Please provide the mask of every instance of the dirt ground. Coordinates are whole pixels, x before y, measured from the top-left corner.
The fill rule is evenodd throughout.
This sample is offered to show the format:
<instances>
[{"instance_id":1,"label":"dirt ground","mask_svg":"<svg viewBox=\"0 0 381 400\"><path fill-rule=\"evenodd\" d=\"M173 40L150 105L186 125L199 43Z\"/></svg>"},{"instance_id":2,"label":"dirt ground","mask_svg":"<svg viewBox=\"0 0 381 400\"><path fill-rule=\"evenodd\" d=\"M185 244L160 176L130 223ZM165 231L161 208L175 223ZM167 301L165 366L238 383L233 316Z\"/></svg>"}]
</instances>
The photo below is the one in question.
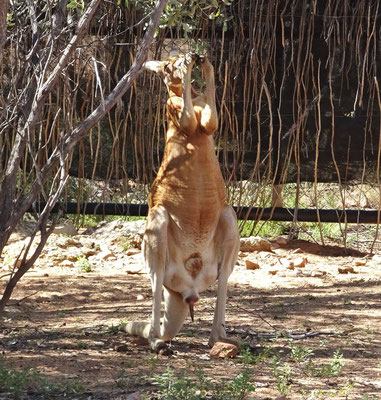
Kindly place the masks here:
<instances>
[{"instance_id":1,"label":"dirt ground","mask_svg":"<svg viewBox=\"0 0 381 400\"><path fill-rule=\"evenodd\" d=\"M242 252L230 280L226 321L228 333L249 345L253 355L263 355L250 365L251 381L257 389L245 397L251 399L275 399L284 394L286 399L381 399L381 256L365 254L333 246L322 246L304 241L280 242L267 251ZM45 253L35 268L19 283L0 323L0 345L2 362L7 366L19 370L28 367L37 369L52 382L79 382L83 389L68 391L57 395L40 393L38 388L30 388L24 398L125 399L132 393L139 393L141 398L152 399L160 398L158 386L152 383L170 367L176 373L184 371L190 378L196 370L215 383L233 379L243 368L242 358L228 359L210 359L207 343L215 304L215 287L203 293L195 308L195 323L188 318L179 336L170 343L175 355L169 357L152 355L145 342L116 331L121 320L145 320L149 318L151 302L149 278L138 267L140 254L135 250L127 267L117 263L118 255L106 263L101 262L88 273L78 264L71 265L56 261L52 253ZM322 367L331 363L335 352L342 354L342 368L337 374ZM256 269L246 270L246 260L251 260ZM11 394L0 393L0 399L13 398ZM300 355L303 349L311 352L310 357Z\"/></svg>"}]
</instances>

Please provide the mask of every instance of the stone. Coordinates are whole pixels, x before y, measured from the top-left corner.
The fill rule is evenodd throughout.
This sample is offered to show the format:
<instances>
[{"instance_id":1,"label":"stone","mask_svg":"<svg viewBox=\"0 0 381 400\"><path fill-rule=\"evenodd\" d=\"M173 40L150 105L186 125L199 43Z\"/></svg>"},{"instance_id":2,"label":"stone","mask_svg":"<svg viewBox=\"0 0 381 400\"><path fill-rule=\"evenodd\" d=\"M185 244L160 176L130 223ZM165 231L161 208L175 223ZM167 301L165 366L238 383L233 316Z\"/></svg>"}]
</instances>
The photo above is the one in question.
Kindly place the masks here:
<instances>
[{"instance_id":1,"label":"stone","mask_svg":"<svg viewBox=\"0 0 381 400\"><path fill-rule=\"evenodd\" d=\"M129 249L126 251L126 255L129 256L131 256L136 255L141 253L141 250L136 248L133 248Z\"/></svg>"},{"instance_id":2,"label":"stone","mask_svg":"<svg viewBox=\"0 0 381 400\"><path fill-rule=\"evenodd\" d=\"M93 256L98 253L97 252L96 249L84 247L81 251L84 257L85 256L87 258L91 256Z\"/></svg>"},{"instance_id":3,"label":"stone","mask_svg":"<svg viewBox=\"0 0 381 400\"><path fill-rule=\"evenodd\" d=\"M366 266L367 262L367 259L359 259L361 260L357 260L354 262L355 266Z\"/></svg>"},{"instance_id":4,"label":"stone","mask_svg":"<svg viewBox=\"0 0 381 400\"><path fill-rule=\"evenodd\" d=\"M304 253L304 252L301 248L297 248L295 249L290 253L294 254L297 254Z\"/></svg>"},{"instance_id":5,"label":"stone","mask_svg":"<svg viewBox=\"0 0 381 400\"><path fill-rule=\"evenodd\" d=\"M292 261L295 268L303 268L307 265L307 261L308 261L306 257L299 257L292 260Z\"/></svg>"},{"instance_id":6,"label":"stone","mask_svg":"<svg viewBox=\"0 0 381 400\"><path fill-rule=\"evenodd\" d=\"M220 342L216 342L211 350L209 354L211 358L234 358L237 356L238 352L238 348L236 345L228 343Z\"/></svg>"},{"instance_id":7,"label":"stone","mask_svg":"<svg viewBox=\"0 0 381 400\"><path fill-rule=\"evenodd\" d=\"M126 400L141 400L141 398L142 398L140 393L139 392L136 392L132 393L128 395L127 394Z\"/></svg>"},{"instance_id":8,"label":"stone","mask_svg":"<svg viewBox=\"0 0 381 400\"><path fill-rule=\"evenodd\" d=\"M82 245L80 241L78 239L70 237L58 237L56 241L56 245L61 248L66 249L71 246L80 247L82 247Z\"/></svg>"},{"instance_id":9,"label":"stone","mask_svg":"<svg viewBox=\"0 0 381 400\"><path fill-rule=\"evenodd\" d=\"M126 343L115 343L113 347L114 350L118 352L126 352L128 349L128 347Z\"/></svg>"},{"instance_id":10,"label":"stone","mask_svg":"<svg viewBox=\"0 0 381 400\"><path fill-rule=\"evenodd\" d=\"M79 233L78 232L74 225L69 221L67 221L63 223L56 226L53 231L53 234L66 235L71 236L75 236Z\"/></svg>"},{"instance_id":11,"label":"stone","mask_svg":"<svg viewBox=\"0 0 381 400\"><path fill-rule=\"evenodd\" d=\"M279 236L276 240L276 243L280 245L281 246L286 246L288 244L288 240L285 238L280 236L280 238Z\"/></svg>"},{"instance_id":12,"label":"stone","mask_svg":"<svg viewBox=\"0 0 381 400\"><path fill-rule=\"evenodd\" d=\"M260 268L260 265L257 263L248 259L245 260L246 268L248 270L255 270Z\"/></svg>"},{"instance_id":13,"label":"stone","mask_svg":"<svg viewBox=\"0 0 381 400\"><path fill-rule=\"evenodd\" d=\"M347 266L349 267L338 267L338 272L341 274L356 273L353 267L351 266Z\"/></svg>"},{"instance_id":14,"label":"stone","mask_svg":"<svg viewBox=\"0 0 381 400\"><path fill-rule=\"evenodd\" d=\"M272 251L272 247L271 242L267 240L260 237L250 236L252 237L245 238L241 238L240 241L240 250L243 252L264 251L268 251L270 252Z\"/></svg>"},{"instance_id":15,"label":"stone","mask_svg":"<svg viewBox=\"0 0 381 400\"><path fill-rule=\"evenodd\" d=\"M64 260L58 263L61 265L59 266L64 267L70 267L70 268L75 266L75 262L73 261L68 260Z\"/></svg>"},{"instance_id":16,"label":"stone","mask_svg":"<svg viewBox=\"0 0 381 400\"><path fill-rule=\"evenodd\" d=\"M286 267L288 269L292 270L294 269L294 265L293 261L290 260L286 258L280 258L279 261L280 262L282 266Z\"/></svg>"},{"instance_id":17,"label":"stone","mask_svg":"<svg viewBox=\"0 0 381 400\"><path fill-rule=\"evenodd\" d=\"M116 258L114 254L112 252L108 251L103 251L98 254L97 258L104 260L116 260Z\"/></svg>"},{"instance_id":18,"label":"stone","mask_svg":"<svg viewBox=\"0 0 381 400\"><path fill-rule=\"evenodd\" d=\"M141 265L133 264L129 264L126 268L126 269L127 274L142 274L144 273L143 266Z\"/></svg>"}]
</instances>

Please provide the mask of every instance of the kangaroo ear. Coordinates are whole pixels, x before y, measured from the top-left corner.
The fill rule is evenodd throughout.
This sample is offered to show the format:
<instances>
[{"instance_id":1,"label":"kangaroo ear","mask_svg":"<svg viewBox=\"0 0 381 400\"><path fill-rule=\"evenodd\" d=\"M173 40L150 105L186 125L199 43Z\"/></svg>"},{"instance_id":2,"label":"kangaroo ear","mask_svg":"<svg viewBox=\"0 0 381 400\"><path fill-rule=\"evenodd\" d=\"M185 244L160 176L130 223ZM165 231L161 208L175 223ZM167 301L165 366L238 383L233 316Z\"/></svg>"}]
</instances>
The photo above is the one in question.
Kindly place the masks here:
<instances>
[{"instance_id":1,"label":"kangaroo ear","mask_svg":"<svg viewBox=\"0 0 381 400\"><path fill-rule=\"evenodd\" d=\"M168 59L169 58L176 56L179 56L180 54L178 49L172 49L169 53Z\"/></svg>"},{"instance_id":2,"label":"kangaroo ear","mask_svg":"<svg viewBox=\"0 0 381 400\"><path fill-rule=\"evenodd\" d=\"M159 73L160 71L162 62L160 61L146 61L143 65L143 67L147 70L151 71L152 72Z\"/></svg>"}]
</instances>

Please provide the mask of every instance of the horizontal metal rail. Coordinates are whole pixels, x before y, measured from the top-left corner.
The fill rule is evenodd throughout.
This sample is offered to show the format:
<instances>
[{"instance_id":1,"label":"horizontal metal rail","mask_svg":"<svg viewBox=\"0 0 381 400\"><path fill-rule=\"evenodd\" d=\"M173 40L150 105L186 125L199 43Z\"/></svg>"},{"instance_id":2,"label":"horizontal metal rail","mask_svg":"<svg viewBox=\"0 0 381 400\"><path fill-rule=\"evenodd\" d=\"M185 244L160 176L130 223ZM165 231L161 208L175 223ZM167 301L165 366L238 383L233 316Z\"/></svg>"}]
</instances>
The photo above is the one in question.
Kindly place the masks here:
<instances>
[{"instance_id":1,"label":"horizontal metal rail","mask_svg":"<svg viewBox=\"0 0 381 400\"><path fill-rule=\"evenodd\" d=\"M350 223L373 224L380 223L381 214L379 210L365 210L347 209L343 210L337 209L298 209L294 217L295 209L287 208L271 208L249 207L233 207L239 219L273 221L284 221L313 222ZM73 214L102 215L138 216L143 217L148 215L148 204L108 203L81 203L69 202L56 204L51 213L57 213L60 209L65 214ZM28 211L31 212L37 212L42 211L46 204L45 202L35 202Z\"/></svg>"}]
</instances>

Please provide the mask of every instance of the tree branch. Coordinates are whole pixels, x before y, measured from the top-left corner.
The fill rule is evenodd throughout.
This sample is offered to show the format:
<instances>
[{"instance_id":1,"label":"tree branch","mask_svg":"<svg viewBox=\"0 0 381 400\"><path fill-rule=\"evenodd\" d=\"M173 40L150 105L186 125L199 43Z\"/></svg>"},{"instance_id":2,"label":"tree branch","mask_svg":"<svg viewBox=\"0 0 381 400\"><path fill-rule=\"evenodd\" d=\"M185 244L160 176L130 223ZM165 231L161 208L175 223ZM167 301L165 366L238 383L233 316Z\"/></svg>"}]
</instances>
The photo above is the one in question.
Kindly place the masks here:
<instances>
[{"instance_id":1,"label":"tree branch","mask_svg":"<svg viewBox=\"0 0 381 400\"><path fill-rule=\"evenodd\" d=\"M87 135L91 128L97 124L111 109L132 85L142 69L143 64L146 60L150 44L153 40L158 22L167 0L158 0L155 8L152 14L151 20L135 59L130 69L122 78L115 87L100 105L82 122L73 131L65 133L62 153L67 154L72 152L74 148L81 139ZM36 198L40 189L40 182L36 180L33 184L27 196L18 208L16 213L14 214L13 223L16 223L29 208ZM59 162L60 153L57 147L48 160L40 172L40 180L45 183Z\"/></svg>"}]
</instances>

